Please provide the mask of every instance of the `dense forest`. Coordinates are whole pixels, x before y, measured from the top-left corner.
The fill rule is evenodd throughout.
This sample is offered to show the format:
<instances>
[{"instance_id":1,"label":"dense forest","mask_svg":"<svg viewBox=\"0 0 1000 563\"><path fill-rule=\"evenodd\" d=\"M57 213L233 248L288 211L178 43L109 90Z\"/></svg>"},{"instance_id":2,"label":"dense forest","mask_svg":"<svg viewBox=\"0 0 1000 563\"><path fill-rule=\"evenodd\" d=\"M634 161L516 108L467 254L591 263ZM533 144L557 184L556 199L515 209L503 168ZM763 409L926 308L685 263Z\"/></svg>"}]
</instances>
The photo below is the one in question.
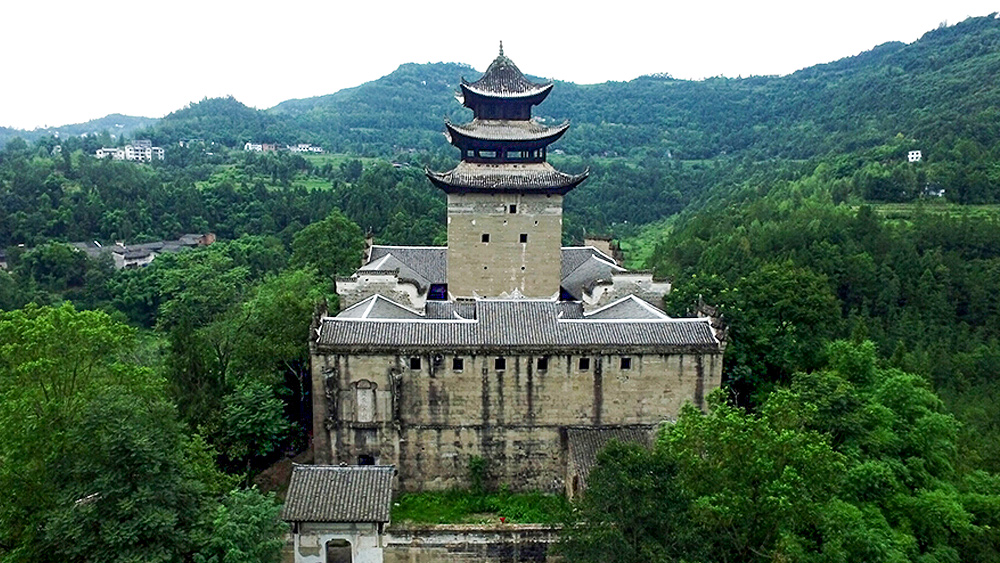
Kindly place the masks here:
<instances>
[{"instance_id":1,"label":"dense forest","mask_svg":"<svg viewBox=\"0 0 1000 563\"><path fill-rule=\"evenodd\" d=\"M564 171L592 170L588 181L566 197L564 240L573 244L592 232L617 236L632 263L673 280L673 290L663 305L674 316L712 308L728 327L724 389L708 415L689 408L649 450L616 444L600 460L587 496L570 515L561 549L571 561L1000 561L1000 380L994 375L1000 356L1000 93L991 77L1000 73L1000 20L992 15L933 30L912 44L889 43L857 56L783 76L683 81L660 75L585 87L563 82L539 109L541 119L574 121L549 158ZM332 279L357 267L365 232L388 244L444 244L446 201L424 178L423 168L445 169L457 160L441 134L443 116L468 119L452 96L460 76L477 77L471 66L407 64L380 80L324 97L289 101L262 112L230 98L203 100L129 134L167 147L165 161L145 164L94 159L94 149L123 141L121 132L9 139L0 151L0 244L7 266L0 274L0 561L266 561L276 556L282 530L265 476L274 463L307 449L310 425L307 332L316 304L335 301ZM109 259L91 260L66 242L137 243L208 231L219 237L211 246L162 256L143 269L115 270ZM322 144L328 154L248 153L241 149L246 140ZM908 162L910 150L921 150L922 161Z\"/></svg>"}]
</instances>

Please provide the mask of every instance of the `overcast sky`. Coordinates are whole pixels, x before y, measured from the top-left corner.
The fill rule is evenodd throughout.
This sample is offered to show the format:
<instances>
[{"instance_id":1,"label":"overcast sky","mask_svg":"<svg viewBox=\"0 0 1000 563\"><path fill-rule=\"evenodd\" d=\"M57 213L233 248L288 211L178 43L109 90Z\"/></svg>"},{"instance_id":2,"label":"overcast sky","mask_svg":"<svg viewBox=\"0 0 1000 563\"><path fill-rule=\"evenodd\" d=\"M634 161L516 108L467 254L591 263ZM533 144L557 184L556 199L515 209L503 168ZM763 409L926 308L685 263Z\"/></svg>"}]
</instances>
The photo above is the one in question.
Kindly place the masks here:
<instances>
[{"instance_id":1,"label":"overcast sky","mask_svg":"<svg viewBox=\"0 0 1000 563\"><path fill-rule=\"evenodd\" d=\"M896 2L846 0L835 2L749 0L739 1L516 1L323 1L107 0L98 2L1 0L0 11L0 126L30 128L82 122L112 113L159 117L205 97L232 95L247 105L265 109L287 99L323 95L379 78L406 62L464 62L483 70L496 55L499 40L503 40L506 54L526 73L581 83L628 80L644 74L667 72L678 78L782 74L859 53L887 41L911 42L943 22L952 23L1000 10L1000 0L951 0Z\"/></svg>"}]
</instances>

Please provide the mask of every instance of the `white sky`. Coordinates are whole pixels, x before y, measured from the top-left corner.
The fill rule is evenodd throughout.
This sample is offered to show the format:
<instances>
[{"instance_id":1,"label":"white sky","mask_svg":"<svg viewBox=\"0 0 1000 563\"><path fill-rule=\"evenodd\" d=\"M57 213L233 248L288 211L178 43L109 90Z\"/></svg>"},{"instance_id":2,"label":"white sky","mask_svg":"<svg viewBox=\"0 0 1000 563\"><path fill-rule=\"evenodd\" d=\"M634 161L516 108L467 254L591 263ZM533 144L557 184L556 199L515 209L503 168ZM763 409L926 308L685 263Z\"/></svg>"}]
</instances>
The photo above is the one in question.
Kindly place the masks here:
<instances>
[{"instance_id":1,"label":"white sky","mask_svg":"<svg viewBox=\"0 0 1000 563\"><path fill-rule=\"evenodd\" d=\"M668 72L678 78L779 74L853 55L888 41L911 42L940 24L1000 11L1000 0L835 1L623 0L534 1L506 0L313 1L113 0L0 1L0 126L30 128L82 122L112 113L160 117L201 98L232 95L247 105L265 109L287 99L323 95L379 78L406 62L464 62L483 70L496 55L498 40L504 40L505 52L525 73L581 83L628 80L647 73Z\"/></svg>"}]
</instances>

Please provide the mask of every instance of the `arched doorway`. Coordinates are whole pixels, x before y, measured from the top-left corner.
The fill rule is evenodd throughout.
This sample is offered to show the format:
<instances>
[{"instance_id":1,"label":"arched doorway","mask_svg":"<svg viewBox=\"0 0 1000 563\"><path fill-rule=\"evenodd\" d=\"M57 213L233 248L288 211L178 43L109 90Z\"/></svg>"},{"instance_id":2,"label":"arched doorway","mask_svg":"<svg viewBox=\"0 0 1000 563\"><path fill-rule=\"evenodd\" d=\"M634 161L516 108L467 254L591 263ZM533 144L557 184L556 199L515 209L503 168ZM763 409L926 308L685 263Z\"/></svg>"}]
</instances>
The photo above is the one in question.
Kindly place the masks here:
<instances>
[{"instance_id":1,"label":"arched doorway","mask_svg":"<svg viewBox=\"0 0 1000 563\"><path fill-rule=\"evenodd\" d=\"M327 542L326 547L326 563L353 563L353 557L352 546L347 540L339 539L334 539Z\"/></svg>"}]
</instances>

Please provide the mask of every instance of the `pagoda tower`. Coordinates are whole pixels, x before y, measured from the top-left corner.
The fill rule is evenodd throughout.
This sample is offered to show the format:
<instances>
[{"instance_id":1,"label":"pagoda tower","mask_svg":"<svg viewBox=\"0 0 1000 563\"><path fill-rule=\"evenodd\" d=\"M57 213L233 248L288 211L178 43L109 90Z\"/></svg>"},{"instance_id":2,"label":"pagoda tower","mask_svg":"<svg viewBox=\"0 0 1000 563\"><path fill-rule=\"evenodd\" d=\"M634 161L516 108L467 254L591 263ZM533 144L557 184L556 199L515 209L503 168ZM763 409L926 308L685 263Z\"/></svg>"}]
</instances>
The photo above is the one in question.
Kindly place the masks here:
<instances>
[{"instance_id":1,"label":"pagoda tower","mask_svg":"<svg viewBox=\"0 0 1000 563\"><path fill-rule=\"evenodd\" d=\"M448 195L447 284L450 297L474 297L522 296L536 298L554 298L560 293L562 216L563 196L583 181L588 173L572 175L558 171L546 161L547 147L561 137L569 127L568 121L551 128L531 119L531 107L541 103L553 88L553 82L538 83L530 82L503 52L502 43L499 54L479 80L471 83L462 78L457 100L474 112L473 121L462 125L446 122L446 135L451 143L461 151L461 162L452 170L445 172L427 171L428 179Z\"/></svg>"}]
</instances>

